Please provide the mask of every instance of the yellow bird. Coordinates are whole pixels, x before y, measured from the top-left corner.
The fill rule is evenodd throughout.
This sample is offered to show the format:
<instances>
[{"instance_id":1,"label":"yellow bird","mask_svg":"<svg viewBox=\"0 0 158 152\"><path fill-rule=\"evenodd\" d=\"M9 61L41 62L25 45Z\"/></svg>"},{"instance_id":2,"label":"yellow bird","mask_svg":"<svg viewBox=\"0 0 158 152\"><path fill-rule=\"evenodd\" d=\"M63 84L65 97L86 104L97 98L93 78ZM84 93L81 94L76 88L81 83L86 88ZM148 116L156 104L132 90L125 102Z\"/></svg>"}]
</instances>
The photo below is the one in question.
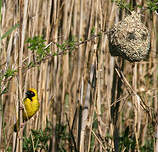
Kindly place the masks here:
<instances>
[{"instance_id":1,"label":"yellow bird","mask_svg":"<svg viewBox=\"0 0 158 152\"><path fill-rule=\"evenodd\" d=\"M23 113L23 121L25 121L29 120L32 116L36 114L36 113L39 109L40 104L38 100L38 97L36 89L32 88L30 88L26 93L26 98L24 99L23 106L24 104ZM19 131L18 123L19 119L15 124L14 126L14 130L16 133L18 129Z\"/></svg>"}]
</instances>

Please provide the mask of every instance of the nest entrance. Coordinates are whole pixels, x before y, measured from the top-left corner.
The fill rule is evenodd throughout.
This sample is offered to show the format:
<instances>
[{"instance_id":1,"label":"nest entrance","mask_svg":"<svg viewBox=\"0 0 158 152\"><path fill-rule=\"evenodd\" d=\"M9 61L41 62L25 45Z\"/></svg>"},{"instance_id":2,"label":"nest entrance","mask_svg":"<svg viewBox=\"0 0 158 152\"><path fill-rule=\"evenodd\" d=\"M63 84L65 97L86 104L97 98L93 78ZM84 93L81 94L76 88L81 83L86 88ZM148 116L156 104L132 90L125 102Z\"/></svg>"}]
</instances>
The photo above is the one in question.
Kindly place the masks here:
<instances>
[{"instance_id":1,"label":"nest entrance","mask_svg":"<svg viewBox=\"0 0 158 152\"><path fill-rule=\"evenodd\" d=\"M126 59L131 62L137 62L142 60L146 58L149 53L150 45L150 35L148 30L144 24L141 21L140 15L133 11L131 14L117 24L113 26L109 33L108 38L109 36L109 42L110 52L112 56L120 56L125 59Z\"/></svg>"}]
</instances>

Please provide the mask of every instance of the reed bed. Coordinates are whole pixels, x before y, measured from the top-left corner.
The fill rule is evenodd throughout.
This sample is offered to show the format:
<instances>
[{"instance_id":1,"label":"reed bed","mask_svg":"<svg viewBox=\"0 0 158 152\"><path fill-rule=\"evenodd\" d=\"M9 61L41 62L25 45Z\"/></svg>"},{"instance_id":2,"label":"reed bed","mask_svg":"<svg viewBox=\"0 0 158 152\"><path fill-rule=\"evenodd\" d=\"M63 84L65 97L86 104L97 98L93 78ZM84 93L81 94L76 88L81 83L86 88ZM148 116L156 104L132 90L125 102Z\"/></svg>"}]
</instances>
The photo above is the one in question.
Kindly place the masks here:
<instances>
[{"instance_id":1,"label":"reed bed","mask_svg":"<svg viewBox=\"0 0 158 152\"><path fill-rule=\"evenodd\" d=\"M158 34L158 17L154 11L146 10L142 11L137 5L147 8L147 1L143 0L138 1L130 0L126 2L128 4L138 12L142 13L142 21L151 32L151 47L149 56L147 60L139 62L131 63L119 57L112 57L109 52L107 32L112 26L127 15L128 11L110 0L48 0L42 1L30 0L20 1L12 0L2 1L2 35L15 25L20 24L17 28L6 37L2 39L0 61L1 79L1 91L8 90L0 96L1 107L0 116L0 151L30 151L23 148L24 140L31 135L33 147L33 151L41 151L36 146L33 140L33 135L30 129L37 130L44 130L50 122L51 133L46 135L51 137L48 141L48 150L53 152L60 151L90 152L123 151L157 151L158 147L157 127L157 118L158 102L157 96L158 82L157 78L158 70L157 52L158 44L157 38ZM40 110L32 119L28 121L24 132L22 131L17 135L13 132L12 127L17 119L20 103L24 99L26 90L31 87L38 89L38 96L40 103ZM50 46L50 52L40 62L36 62L36 54L29 49L26 40L37 36L41 36L46 40L45 44ZM7 78L3 76L8 69L15 70L13 75L9 75ZM30 63L34 63L34 66L29 67Z\"/></svg>"}]
</instances>

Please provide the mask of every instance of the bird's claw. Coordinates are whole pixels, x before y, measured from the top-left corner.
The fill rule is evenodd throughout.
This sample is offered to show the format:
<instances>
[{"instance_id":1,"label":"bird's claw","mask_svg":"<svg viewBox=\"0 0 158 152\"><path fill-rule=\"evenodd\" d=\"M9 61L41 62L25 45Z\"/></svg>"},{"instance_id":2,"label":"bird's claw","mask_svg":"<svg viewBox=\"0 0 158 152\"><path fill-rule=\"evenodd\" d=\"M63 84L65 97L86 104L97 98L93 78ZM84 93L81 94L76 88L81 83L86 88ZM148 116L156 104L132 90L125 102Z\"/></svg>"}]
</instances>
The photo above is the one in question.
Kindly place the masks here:
<instances>
[{"instance_id":1,"label":"bird's claw","mask_svg":"<svg viewBox=\"0 0 158 152\"><path fill-rule=\"evenodd\" d=\"M22 105L21 107L20 105L19 110L23 110L24 109Z\"/></svg>"},{"instance_id":2,"label":"bird's claw","mask_svg":"<svg viewBox=\"0 0 158 152\"><path fill-rule=\"evenodd\" d=\"M20 126L22 128L24 128L25 124L26 123L21 123Z\"/></svg>"}]
</instances>

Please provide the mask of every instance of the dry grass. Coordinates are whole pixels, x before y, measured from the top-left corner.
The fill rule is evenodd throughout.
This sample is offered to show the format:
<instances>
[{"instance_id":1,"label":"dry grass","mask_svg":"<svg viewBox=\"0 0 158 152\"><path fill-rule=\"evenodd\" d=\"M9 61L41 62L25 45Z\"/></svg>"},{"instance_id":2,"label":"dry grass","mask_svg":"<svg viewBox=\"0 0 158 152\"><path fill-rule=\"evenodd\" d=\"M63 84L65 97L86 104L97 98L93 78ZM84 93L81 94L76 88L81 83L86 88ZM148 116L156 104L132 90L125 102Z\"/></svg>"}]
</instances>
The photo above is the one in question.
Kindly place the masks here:
<instances>
[{"instance_id":1,"label":"dry grass","mask_svg":"<svg viewBox=\"0 0 158 152\"><path fill-rule=\"evenodd\" d=\"M116 4L111 2L111 0L66 0L22 1L7 0L3 1L2 10L2 35L17 23L21 25L6 38L2 40L2 47L0 65L0 71L4 74L7 68L19 70L13 78L9 80L10 83L8 92L1 96L0 100L3 110L0 117L0 125L1 129L0 140L1 150L17 146L17 151L22 151L22 139L23 135L21 131L16 144L13 135L12 127L16 119L17 113L25 92L28 88L33 87L38 90L40 105L40 109L34 118L28 121L26 129L27 136L31 134L31 129L44 129L47 123L46 118L52 123L52 139L49 143L52 147L50 151L54 152L58 151L60 140L55 130L59 124L68 126L66 132L70 133L71 137L70 143L65 139L64 148L68 151L72 151L71 143L73 146L74 151L86 152L95 151L97 152L118 150L119 142L119 138L129 126L129 131L128 138L135 137L136 144L135 151L140 151L140 148L152 139L156 143L158 142L155 138L154 129L158 129L155 117L158 109L157 86L158 62L156 57L158 44L156 40L158 29L158 23L156 13L150 13L148 10L143 13L143 22L151 32L151 50L148 60L137 63L131 63L118 57L112 57L109 52L107 35L102 31L108 31L113 25L126 15L126 11L118 8ZM51 53L59 52L59 55L49 57L41 62L36 66L29 69L24 69L29 63L33 61L33 54L27 47L25 40L31 37L43 35L46 40L46 44L53 42L50 46ZM72 37L78 42L72 52L63 54L61 49L57 47L56 43L62 44ZM8 84L3 80L1 86L1 90ZM146 1L142 0L138 5L146 6ZM6 125L2 129L2 118ZM102 32L101 36L92 36L97 34ZM155 144L155 151L158 144ZM139 7L135 9L139 12ZM128 3L134 2L132 0Z\"/></svg>"}]
</instances>

